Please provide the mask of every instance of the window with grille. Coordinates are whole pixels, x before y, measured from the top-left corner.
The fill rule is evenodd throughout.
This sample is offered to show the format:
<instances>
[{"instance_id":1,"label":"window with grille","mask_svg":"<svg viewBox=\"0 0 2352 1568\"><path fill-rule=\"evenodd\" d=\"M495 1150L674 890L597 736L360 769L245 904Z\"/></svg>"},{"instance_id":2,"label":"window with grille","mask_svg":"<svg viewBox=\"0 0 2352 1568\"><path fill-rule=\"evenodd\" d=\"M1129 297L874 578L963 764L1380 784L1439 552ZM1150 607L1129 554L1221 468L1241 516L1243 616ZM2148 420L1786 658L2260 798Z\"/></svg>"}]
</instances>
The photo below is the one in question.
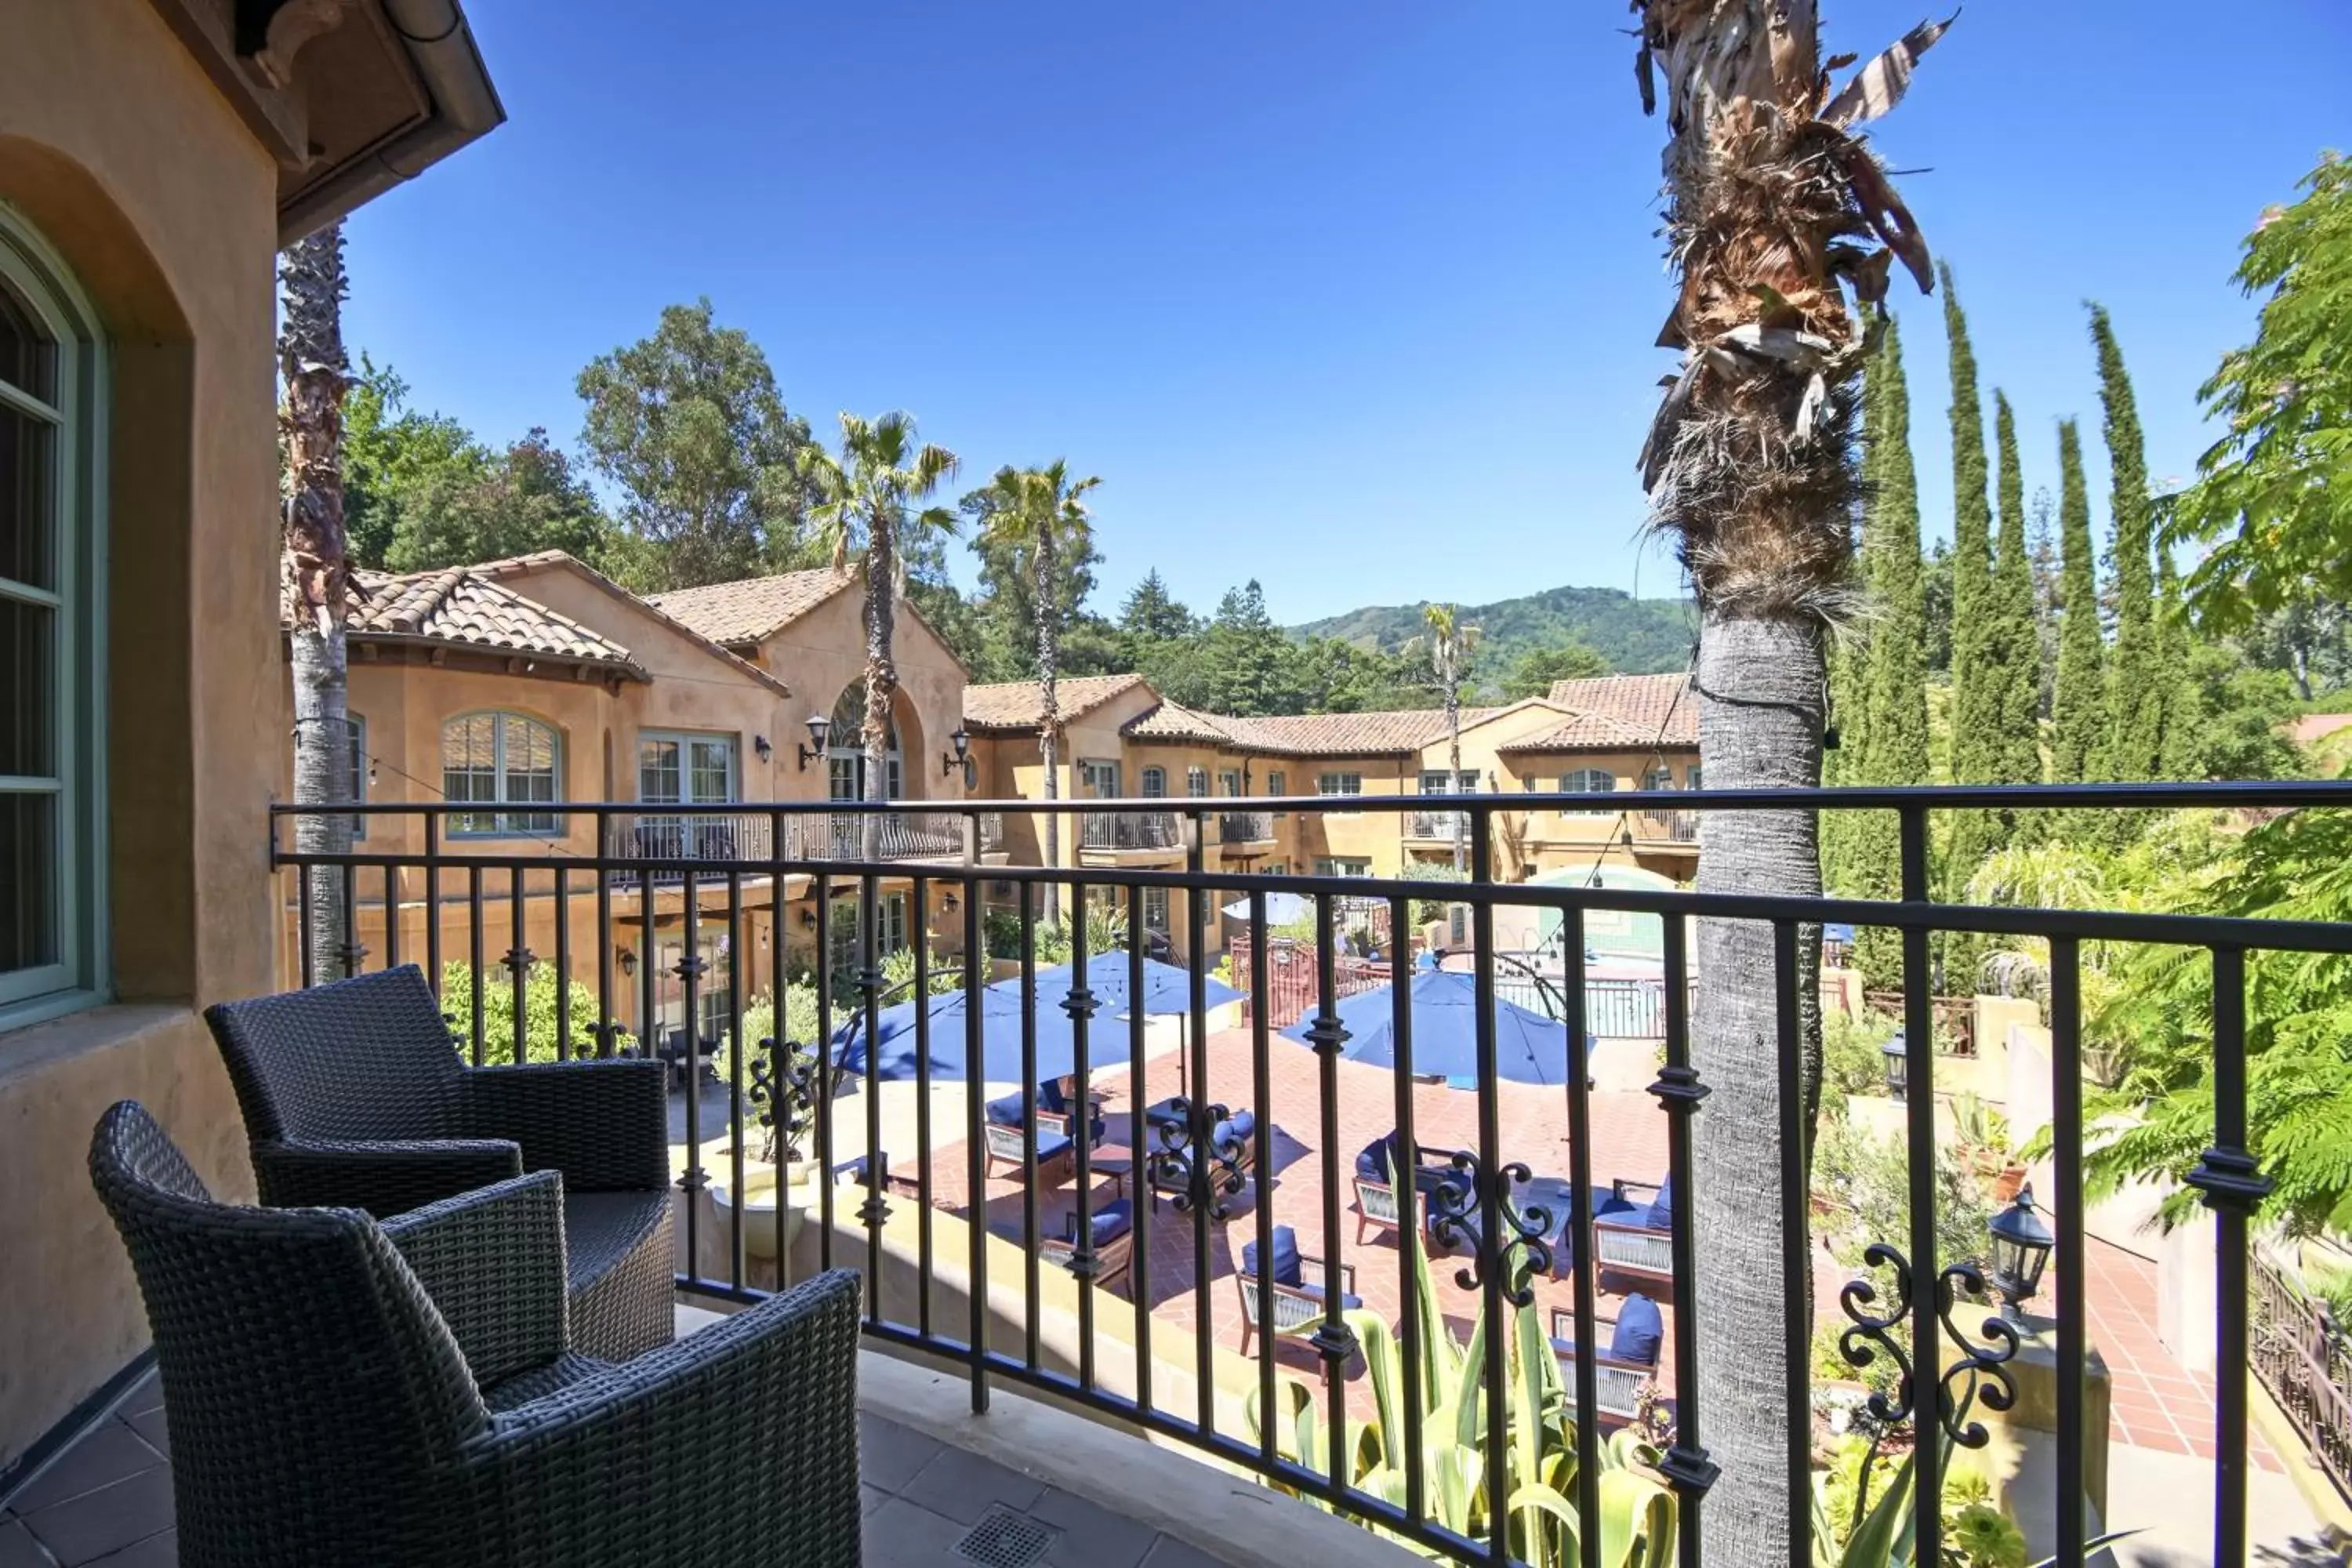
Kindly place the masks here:
<instances>
[{"instance_id":1,"label":"window with grille","mask_svg":"<svg viewBox=\"0 0 2352 1568\"><path fill-rule=\"evenodd\" d=\"M461 716L443 725L443 795L452 804L492 805L510 808L453 813L448 819L451 834L467 836L551 836L562 831L558 814L526 808L560 800L560 737L551 726L520 713L490 712Z\"/></svg>"}]
</instances>

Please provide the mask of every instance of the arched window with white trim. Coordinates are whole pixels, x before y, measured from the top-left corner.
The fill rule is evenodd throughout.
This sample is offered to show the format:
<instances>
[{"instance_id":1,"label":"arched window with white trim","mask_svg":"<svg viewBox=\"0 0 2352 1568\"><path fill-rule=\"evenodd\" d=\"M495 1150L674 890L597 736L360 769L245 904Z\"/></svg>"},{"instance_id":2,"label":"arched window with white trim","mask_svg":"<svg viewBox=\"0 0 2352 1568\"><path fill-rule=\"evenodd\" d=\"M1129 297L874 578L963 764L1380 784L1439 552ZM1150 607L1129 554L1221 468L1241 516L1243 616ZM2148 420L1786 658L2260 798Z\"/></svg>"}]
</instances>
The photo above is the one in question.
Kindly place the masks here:
<instances>
[{"instance_id":1,"label":"arched window with white trim","mask_svg":"<svg viewBox=\"0 0 2352 1568\"><path fill-rule=\"evenodd\" d=\"M0 203L0 1028L51 1016L105 999L108 982L104 860L106 680L102 659L105 355L95 316L56 253Z\"/></svg>"},{"instance_id":2,"label":"arched window with white trim","mask_svg":"<svg viewBox=\"0 0 2352 1568\"><path fill-rule=\"evenodd\" d=\"M1605 769L1584 768L1568 771L1559 780L1559 791L1566 794L1608 794L1616 791L1618 781L1616 775ZM1562 815L1607 815L1607 808L1584 808L1569 810Z\"/></svg>"},{"instance_id":3,"label":"arched window with white trim","mask_svg":"<svg viewBox=\"0 0 2352 1568\"><path fill-rule=\"evenodd\" d=\"M864 729L866 694L862 680L845 688L830 716L826 752L828 761L828 796L835 801L866 799ZM888 730L884 797L894 800L903 797L902 748L898 728L894 716Z\"/></svg>"},{"instance_id":4,"label":"arched window with white trim","mask_svg":"<svg viewBox=\"0 0 2352 1568\"><path fill-rule=\"evenodd\" d=\"M451 804L527 807L562 800L562 740L553 726L525 715L504 710L465 714L445 722L442 731L443 792ZM552 836L562 831L559 814L526 809L454 812L447 821L453 837Z\"/></svg>"}]
</instances>

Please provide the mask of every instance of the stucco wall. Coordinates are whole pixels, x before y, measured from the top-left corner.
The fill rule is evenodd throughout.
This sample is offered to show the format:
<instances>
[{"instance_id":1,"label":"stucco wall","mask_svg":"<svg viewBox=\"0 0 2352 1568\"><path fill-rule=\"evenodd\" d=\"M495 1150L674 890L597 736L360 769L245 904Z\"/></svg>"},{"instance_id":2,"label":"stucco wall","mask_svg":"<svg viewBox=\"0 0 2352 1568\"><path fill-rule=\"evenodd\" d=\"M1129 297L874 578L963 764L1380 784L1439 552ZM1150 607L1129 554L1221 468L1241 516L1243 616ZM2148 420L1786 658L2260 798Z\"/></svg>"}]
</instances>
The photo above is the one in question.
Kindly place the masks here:
<instances>
[{"instance_id":1,"label":"stucco wall","mask_svg":"<svg viewBox=\"0 0 2352 1568\"><path fill-rule=\"evenodd\" d=\"M794 693L778 745L774 774L779 799L824 798L827 787L822 767L799 771L791 746L805 741L804 721L812 714L829 715L843 691L854 683L863 689L865 645L860 590L854 584L781 628L760 646L759 662L787 683ZM961 800L965 795L961 777L943 775L940 758L950 751L950 736L961 723L964 671L949 648L903 604L896 618L894 654L901 697L897 714L903 751L904 795L909 799Z\"/></svg>"},{"instance_id":2,"label":"stucco wall","mask_svg":"<svg viewBox=\"0 0 2352 1568\"><path fill-rule=\"evenodd\" d=\"M109 824L113 974L121 1004L0 1037L0 1467L6 1465L145 1345L145 1320L125 1258L89 1187L82 1157L95 1118L114 1098L140 1097L160 1114L205 1177L232 1196L251 1194L233 1097L194 1007L268 987L272 947L264 818L279 753L272 335L276 169L144 0L0 0L0 192L66 259L106 326L110 348Z\"/></svg>"}]
</instances>

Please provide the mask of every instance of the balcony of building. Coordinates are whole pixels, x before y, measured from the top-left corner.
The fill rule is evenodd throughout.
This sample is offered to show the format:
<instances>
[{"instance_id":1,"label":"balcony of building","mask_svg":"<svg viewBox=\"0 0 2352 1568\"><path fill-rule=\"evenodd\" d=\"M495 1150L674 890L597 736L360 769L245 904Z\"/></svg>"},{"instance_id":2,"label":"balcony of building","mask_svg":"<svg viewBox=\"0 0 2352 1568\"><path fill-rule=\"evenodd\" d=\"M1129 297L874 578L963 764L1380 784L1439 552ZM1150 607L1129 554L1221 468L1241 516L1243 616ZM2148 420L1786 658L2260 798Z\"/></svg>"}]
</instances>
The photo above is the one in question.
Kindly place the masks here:
<instances>
[{"instance_id":1,"label":"balcony of building","mask_svg":"<svg viewBox=\"0 0 2352 1568\"><path fill-rule=\"evenodd\" d=\"M1079 847L1081 862L1102 865L1163 863L1181 857L1186 846L1181 820L1175 812L1161 809L1085 810L1079 818Z\"/></svg>"},{"instance_id":2,"label":"balcony of building","mask_svg":"<svg viewBox=\"0 0 2352 1568\"><path fill-rule=\"evenodd\" d=\"M1219 813L1216 820L1219 843L1229 856L1239 854L1261 855L1274 848L1276 838L1276 816L1271 811L1253 810L1226 810Z\"/></svg>"}]
</instances>

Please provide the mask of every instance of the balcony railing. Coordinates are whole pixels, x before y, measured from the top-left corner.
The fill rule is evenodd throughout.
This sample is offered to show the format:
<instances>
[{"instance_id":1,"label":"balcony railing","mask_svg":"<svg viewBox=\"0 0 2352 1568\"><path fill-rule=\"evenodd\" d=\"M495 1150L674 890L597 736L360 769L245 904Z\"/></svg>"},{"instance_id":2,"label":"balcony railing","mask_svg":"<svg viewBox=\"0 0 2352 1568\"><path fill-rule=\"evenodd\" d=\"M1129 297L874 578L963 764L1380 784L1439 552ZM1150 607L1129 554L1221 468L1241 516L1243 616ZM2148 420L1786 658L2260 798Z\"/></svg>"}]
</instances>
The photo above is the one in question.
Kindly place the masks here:
<instances>
[{"instance_id":1,"label":"balcony railing","mask_svg":"<svg viewBox=\"0 0 2352 1568\"><path fill-rule=\"evenodd\" d=\"M1938 904L1928 875L1932 811L2352 806L2352 784L1710 792L1710 814L1881 809L1898 818L1901 899L1885 901L1497 881L1492 813L1559 810L1578 797L1470 798L1472 875L1444 893L1470 910L1472 965L1459 1027L1398 1000L1381 1065L1342 1059L1384 1016L1359 993L1341 1022L1342 958L1389 932L1407 932L1427 882L1153 868L995 866L859 857L858 807L746 805L738 822L770 821L769 855L710 855L697 813L596 805L550 808L613 824L592 859L543 842L457 843L428 829L424 852L299 853L273 816L272 854L305 983L322 971L471 956L475 1008L458 1043L476 1063L612 1052L621 1026L674 1005L740 1039L746 1009L785 994L814 943L814 1017L845 1024L833 1037L731 1053L725 1096L680 1095L683 1292L755 1301L800 1268L866 1261L866 1334L961 1366L981 1411L997 1383L1033 1387L1222 1460L1467 1565L1521 1559L1530 1517L1446 1507L1450 1496L1513 1496L1526 1458L1574 1479L1561 1500L1588 1547L1604 1538L1601 1296L1634 1278L1671 1312L1633 1415L1661 1457L1622 1483L1670 1492L1685 1563L1730 1511L1704 1500L1725 1462L1786 1499L1790 1561L1813 1562L1811 1268L1804 1092L1807 944L1824 922L1883 927L1901 933L1907 1097L1893 1116L1909 1195L1872 1237L1876 1287L1841 1297L1843 1360L1902 1368L1874 1419L1901 1440L1917 1509L1913 1561L1939 1562L1945 1458L1986 1440L1974 1420L2016 1407L2018 1331L1990 1323L1974 1264L1939 1251L1945 1135L1932 1012L1931 933L1965 931L2046 952L2053 1173L2040 1208L2054 1245L2043 1293L2055 1439L2040 1449L2060 1563L2080 1568L2094 1433L2084 1202L2084 955L2143 943L2195 955L2213 979L2210 1011L2175 1026L2210 1043L2210 1142L2184 1177L2213 1210L2212 1562L2248 1562L2250 1220L2268 1184L2248 1150L2248 954L2259 951L2352 955L2352 928L2317 921ZM1580 1070L1551 1087L1500 1081L1497 914L1558 922L1567 1040L1596 1031L1581 957L1588 918L1657 916L1664 937L1655 1104L1608 1103ZM1167 1053L1143 1006L1062 981L1036 960L1041 889L1055 886L1066 910L1109 904L1139 933L1175 913L1183 1046ZM1408 1369L1421 1338L1475 1322L1486 1347L1547 1344L1544 1312L1570 1329L1529 1422L1511 1352L1470 1358L1477 1388L1423 1389L1376 1407L1360 1333L1394 1333ZM817 1171L862 1127L855 1185L813 1181L805 1209L711 1205L714 1176L740 1194L765 1115L812 1131ZM879 1003L835 977L880 973L879 942L916 941L915 993L944 979L956 1011L838 1071ZM1762 1343L1783 1382L1769 1433L1753 1428L1752 1367L1699 1359L1701 1318L1736 1301L1743 1325L1771 1303ZM1297 1039L1274 1033L1270 903L1302 899L1322 938L1286 977L1305 1012ZM1247 941L1230 979L1257 1006L1248 1026L1219 1032L1207 1005L1212 923L1239 898ZM1241 1268L1244 1242L1273 1258L1277 1222L1354 1295L1312 1293ZM1179 810L1119 801L1087 813L1088 844L1172 845ZM921 815L887 845L978 841L983 815L1069 810L1067 803L992 802ZM1074 1102L1104 1097L1100 1129L1042 1151L1042 1080L1066 1078ZM983 910L1018 921L1013 1017L990 1001ZM1654 1224L1598 1212L1612 1178L1674 1184ZM1356 1163L1367 1126L1414 1163L1415 1203ZM681 885L676 910L615 908L613 884L662 875ZM1025 1083L1002 1114L976 1091L931 1103L932 1077ZM1070 921L1065 938L1076 973L1143 975L1140 962L1089 966L1095 922ZM556 986L552 1025L528 1020L528 978L547 963L579 984ZM1406 811L1402 799L1271 799L1269 810ZM1387 1418L1376 1452L1402 1457L1400 1480L1360 1475L1366 1424ZM884 1142L882 1081L905 1073L919 1092ZM2265 1348L2264 1376L2300 1378L2318 1352ZM1214 1297L1236 1289L1269 1333L1248 1341ZM315 810L444 819L453 807L383 804ZM512 987L512 1034L484 1025L485 991ZM1701 977L1694 958L1733 942L1747 968ZM615 966L625 948L721 956ZM643 815L683 817L675 840L637 836ZM775 909L799 876L814 879L800 919ZM904 918L877 919L885 888L904 886ZM830 911L847 892L862 895L854 931ZM751 940L760 908L790 940ZM1672 800L1628 794L1627 809L1675 809ZM1702 1445L1744 1419L1738 1448ZM2323 1444L2340 1415L2310 1417ZM1178 808L1204 827L1213 805Z\"/></svg>"},{"instance_id":2,"label":"balcony railing","mask_svg":"<svg viewBox=\"0 0 2352 1568\"><path fill-rule=\"evenodd\" d=\"M607 816L603 833L607 858L693 863L719 871L734 865L763 865L774 858L781 843L783 859L801 862L856 860L868 857L892 861L950 859L963 854L963 815L916 810L857 812L821 816L782 816L770 809L684 815L639 813ZM980 817L980 848L988 850L991 825L1001 848L1002 815L989 813ZM657 885L675 886L684 878L683 864L653 872ZM618 874L623 881L643 880L643 870Z\"/></svg>"},{"instance_id":3,"label":"balcony railing","mask_svg":"<svg viewBox=\"0 0 2352 1568\"><path fill-rule=\"evenodd\" d=\"M1182 839L1175 813L1162 810L1087 812L1081 820L1081 847L1086 849L1109 851L1144 851L1173 849L1181 847Z\"/></svg>"},{"instance_id":4,"label":"balcony railing","mask_svg":"<svg viewBox=\"0 0 2352 1568\"><path fill-rule=\"evenodd\" d=\"M1641 837L1652 839L1665 839L1678 843L1696 844L1699 838L1700 815L1696 811L1675 809L1667 810L1652 809L1642 812L1638 818Z\"/></svg>"},{"instance_id":5,"label":"balcony railing","mask_svg":"<svg viewBox=\"0 0 2352 1568\"><path fill-rule=\"evenodd\" d=\"M1218 821L1220 843L1226 845L1247 844L1271 841L1275 836L1273 813L1264 811L1227 811L1220 814Z\"/></svg>"},{"instance_id":6,"label":"balcony railing","mask_svg":"<svg viewBox=\"0 0 2352 1568\"><path fill-rule=\"evenodd\" d=\"M1468 815L1463 812L1452 810L1415 810L1407 815L1405 825L1405 837L1412 841L1452 843L1459 837L1465 837L1469 829Z\"/></svg>"}]
</instances>

